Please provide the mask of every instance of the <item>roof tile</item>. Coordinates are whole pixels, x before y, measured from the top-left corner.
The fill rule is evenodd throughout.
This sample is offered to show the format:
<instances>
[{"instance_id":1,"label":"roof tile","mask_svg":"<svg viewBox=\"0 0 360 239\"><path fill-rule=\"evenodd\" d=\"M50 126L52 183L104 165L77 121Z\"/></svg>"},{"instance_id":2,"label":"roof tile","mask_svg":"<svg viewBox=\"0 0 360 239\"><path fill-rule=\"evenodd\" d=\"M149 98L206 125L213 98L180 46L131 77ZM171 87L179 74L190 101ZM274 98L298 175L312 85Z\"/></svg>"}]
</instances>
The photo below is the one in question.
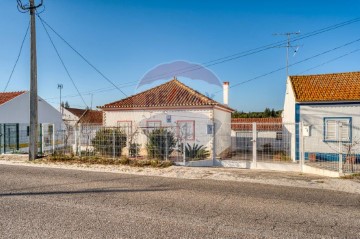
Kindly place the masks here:
<instances>
[{"instance_id":1,"label":"roof tile","mask_svg":"<svg viewBox=\"0 0 360 239\"><path fill-rule=\"evenodd\" d=\"M150 89L132 96L128 97L124 99L100 106L99 108L105 109L110 108L131 108L152 107L185 106L219 106L226 109L233 111L232 109L227 106L220 103L194 90L182 83L176 79L174 79L165 83Z\"/></svg>"},{"instance_id":2,"label":"roof tile","mask_svg":"<svg viewBox=\"0 0 360 239\"><path fill-rule=\"evenodd\" d=\"M6 92L0 93L0 105L4 104L5 103L22 94L26 92L27 91L19 91L17 92Z\"/></svg>"},{"instance_id":3,"label":"roof tile","mask_svg":"<svg viewBox=\"0 0 360 239\"><path fill-rule=\"evenodd\" d=\"M360 101L360 72L348 72L346 73L320 74L316 75L290 76L290 80L294 91L295 97L297 102L310 102L333 101Z\"/></svg>"}]
</instances>

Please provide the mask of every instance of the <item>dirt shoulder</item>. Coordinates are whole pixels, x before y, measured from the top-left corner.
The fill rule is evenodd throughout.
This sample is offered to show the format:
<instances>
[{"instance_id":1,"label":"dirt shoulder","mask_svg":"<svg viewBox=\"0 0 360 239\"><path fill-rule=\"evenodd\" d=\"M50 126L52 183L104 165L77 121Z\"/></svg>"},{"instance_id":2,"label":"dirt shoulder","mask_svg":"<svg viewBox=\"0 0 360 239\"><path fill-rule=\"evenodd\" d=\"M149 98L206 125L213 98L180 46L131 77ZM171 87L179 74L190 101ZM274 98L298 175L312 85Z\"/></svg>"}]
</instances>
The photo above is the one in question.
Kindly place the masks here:
<instances>
[{"instance_id":1,"label":"dirt shoulder","mask_svg":"<svg viewBox=\"0 0 360 239\"><path fill-rule=\"evenodd\" d=\"M117 173L167 177L173 178L194 179L204 179L230 181L246 182L295 187L309 188L331 190L360 194L360 180L358 176L352 179L338 179L330 178L314 175L289 172L282 172L262 170L254 170L230 168L200 168L176 166L165 168L135 167L116 165L80 164L52 163L39 161L29 162L27 155L0 155L0 164L13 165L17 165L33 167L47 167L101 172Z\"/></svg>"}]
</instances>

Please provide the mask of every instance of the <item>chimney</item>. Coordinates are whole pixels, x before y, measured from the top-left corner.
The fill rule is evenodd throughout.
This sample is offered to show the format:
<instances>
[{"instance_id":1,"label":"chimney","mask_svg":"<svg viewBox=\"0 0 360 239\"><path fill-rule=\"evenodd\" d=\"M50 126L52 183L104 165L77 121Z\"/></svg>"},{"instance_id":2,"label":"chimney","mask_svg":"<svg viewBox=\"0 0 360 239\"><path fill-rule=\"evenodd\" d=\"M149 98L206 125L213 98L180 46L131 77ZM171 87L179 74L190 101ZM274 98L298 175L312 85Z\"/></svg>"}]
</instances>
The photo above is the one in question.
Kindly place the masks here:
<instances>
[{"instance_id":1,"label":"chimney","mask_svg":"<svg viewBox=\"0 0 360 239\"><path fill-rule=\"evenodd\" d=\"M223 82L223 103L224 105L228 105L229 91L229 82Z\"/></svg>"}]
</instances>

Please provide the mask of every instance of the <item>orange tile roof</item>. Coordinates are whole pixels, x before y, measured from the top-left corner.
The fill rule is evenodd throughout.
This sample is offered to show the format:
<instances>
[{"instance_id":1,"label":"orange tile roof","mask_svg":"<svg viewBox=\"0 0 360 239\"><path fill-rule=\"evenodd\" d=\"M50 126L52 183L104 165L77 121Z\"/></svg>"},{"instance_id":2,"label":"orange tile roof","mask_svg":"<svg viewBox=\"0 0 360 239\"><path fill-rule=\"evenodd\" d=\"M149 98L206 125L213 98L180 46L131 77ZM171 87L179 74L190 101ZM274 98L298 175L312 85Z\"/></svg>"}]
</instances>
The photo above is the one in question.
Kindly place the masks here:
<instances>
[{"instance_id":1,"label":"orange tile roof","mask_svg":"<svg viewBox=\"0 0 360 239\"><path fill-rule=\"evenodd\" d=\"M360 101L360 72L348 72L346 73L323 74L315 75L290 76L290 80L294 91L296 102L305 102L348 101Z\"/></svg>"},{"instance_id":2,"label":"orange tile roof","mask_svg":"<svg viewBox=\"0 0 360 239\"><path fill-rule=\"evenodd\" d=\"M126 98L121 100L110 103L99 107L105 110L108 108L132 108L155 107L160 107L197 106L218 106L224 108L228 110L233 111L234 110L225 105L221 104L214 100L194 90L182 83L176 79L172 80L160 85L140 93Z\"/></svg>"},{"instance_id":3,"label":"orange tile roof","mask_svg":"<svg viewBox=\"0 0 360 239\"><path fill-rule=\"evenodd\" d=\"M0 93L0 105L1 105L7 102L20 95L25 93L27 91L19 91L17 92L6 92Z\"/></svg>"},{"instance_id":4,"label":"orange tile roof","mask_svg":"<svg viewBox=\"0 0 360 239\"><path fill-rule=\"evenodd\" d=\"M252 129L252 123L257 123L257 130L260 131L282 131L282 118L232 118L231 121L231 129L237 131L251 131Z\"/></svg>"},{"instance_id":5,"label":"orange tile roof","mask_svg":"<svg viewBox=\"0 0 360 239\"><path fill-rule=\"evenodd\" d=\"M86 110L85 109L71 108L63 108L65 109L71 113L79 118L84 114Z\"/></svg>"},{"instance_id":6,"label":"orange tile roof","mask_svg":"<svg viewBox=\"0 0 360 239\"><path fill-rule=\"evenodd\" d=\"M86 110L83 115L82 115L78 121L78 123L91 124L102 124L103 122L103 113L102 111L90 110Z\"/></svg>"}]
</instances>

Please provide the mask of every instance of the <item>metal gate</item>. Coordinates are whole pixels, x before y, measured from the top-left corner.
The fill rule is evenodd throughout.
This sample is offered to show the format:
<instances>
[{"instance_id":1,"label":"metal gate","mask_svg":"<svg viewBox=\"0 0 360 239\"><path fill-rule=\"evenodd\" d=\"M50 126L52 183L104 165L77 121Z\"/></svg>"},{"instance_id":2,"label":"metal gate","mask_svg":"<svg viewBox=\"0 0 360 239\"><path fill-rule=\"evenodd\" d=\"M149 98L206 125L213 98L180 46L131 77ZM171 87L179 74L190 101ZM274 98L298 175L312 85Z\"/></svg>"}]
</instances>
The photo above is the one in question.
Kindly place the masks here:
<instances>
[{"instance_id":1,"label":"metal gate","mask_svg":"<svg viewBox=\"0 0 360 239\"><path fill-rule=\"evenodd\" d=\"M19 150L19 124L4 124L3 127L3 149L4 153L13 153L18 150Z\"/></svg>"}]
</instances>

